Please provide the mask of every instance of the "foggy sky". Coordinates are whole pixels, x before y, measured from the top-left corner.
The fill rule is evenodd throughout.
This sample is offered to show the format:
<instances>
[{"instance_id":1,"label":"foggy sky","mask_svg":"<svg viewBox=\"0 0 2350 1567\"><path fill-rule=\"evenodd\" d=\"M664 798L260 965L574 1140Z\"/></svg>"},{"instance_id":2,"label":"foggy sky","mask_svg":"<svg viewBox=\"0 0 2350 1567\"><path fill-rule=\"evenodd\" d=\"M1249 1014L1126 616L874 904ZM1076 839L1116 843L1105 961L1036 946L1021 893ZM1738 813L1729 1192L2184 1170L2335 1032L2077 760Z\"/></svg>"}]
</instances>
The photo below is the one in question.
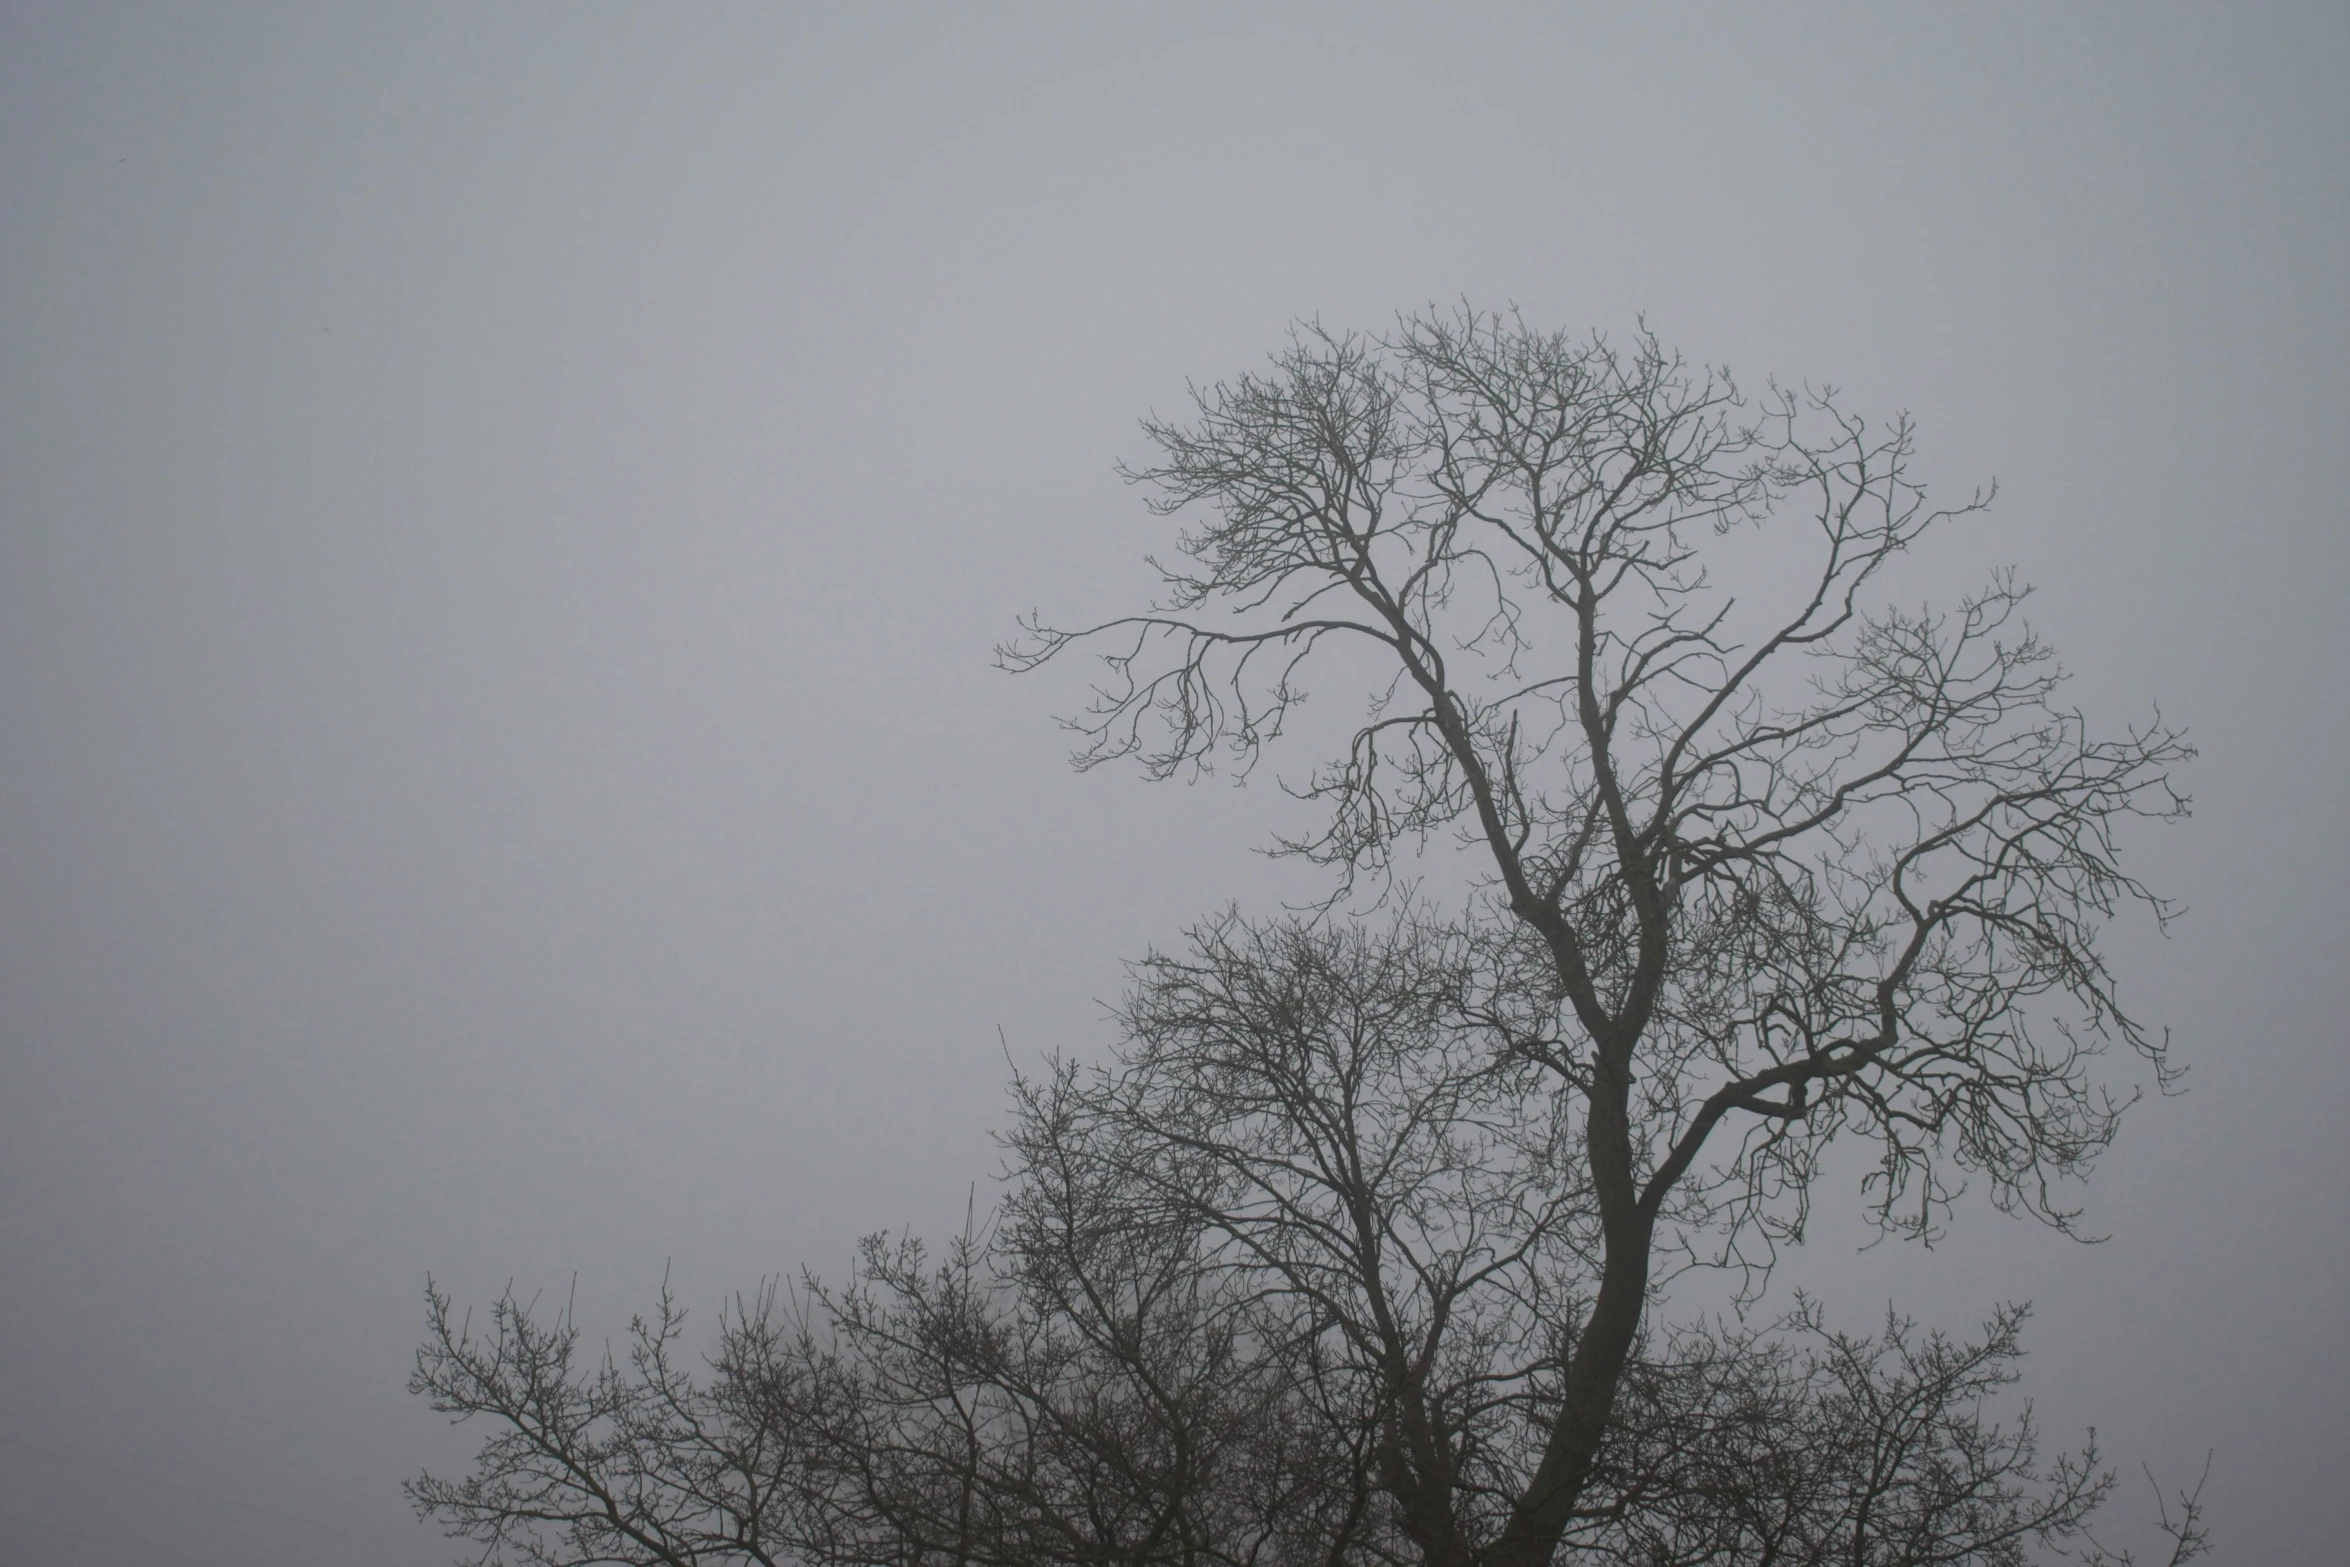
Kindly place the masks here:
<instances>
[{"instance_id":1,"label":"foggy sky","mask_svg":"<svg viewBox=\"0 0 2350 1567\"><path fill-rule=\"evenodd\" d=\"M1269 909L1301 876L1253 852L1293 816L1278 790L1072 776L1056 727L1084 672L1002 677L987 654L1030 606L1070 619L1138 604L1160 528L1110 470L1185 387L1255 367L1296 316L1373 329L1428 301L1514 302L1543 326L1654 329L1741 376L1833 381L1859 409L1916 414L1924 476L1954 496L1996 477L1998 507L1913 562L1905 587L1944 595L2012 562L2094 719L2181 721L2200 745L2192 823L2128 840L2131 861L2192 909L2167 942L2128 922L2111 939L2126 997L2172 1030L2193 1091L2137 1108L2087 1196L2094 1248L1966 1204L1946 1246L1859 1254L1848 1186L1786 1276L1862 1327L1886 1302L1955 1326L2030 1297L2028 1383L2052 1445L2095 1425L2112 1460L2190 1480L2208 1447L2222 1561L2321 1561L2350 1536L2350 1160L2344 914L2350 555L2350 14L2338 6L1922 7L121 7L0 7L0 1567L441 1563L454 1549L408 1519L399 1480L472 1451L404 1391L428 1270L462 1300L572 1287L593 1334L617 1333L668 1274L704 1324L726 1293L807 1264L837 1274L867 1230L945 1231L995 1172L1007 1061L1101 1047L1121 965L1228 900Z\"/></svg>"}]
</instances>

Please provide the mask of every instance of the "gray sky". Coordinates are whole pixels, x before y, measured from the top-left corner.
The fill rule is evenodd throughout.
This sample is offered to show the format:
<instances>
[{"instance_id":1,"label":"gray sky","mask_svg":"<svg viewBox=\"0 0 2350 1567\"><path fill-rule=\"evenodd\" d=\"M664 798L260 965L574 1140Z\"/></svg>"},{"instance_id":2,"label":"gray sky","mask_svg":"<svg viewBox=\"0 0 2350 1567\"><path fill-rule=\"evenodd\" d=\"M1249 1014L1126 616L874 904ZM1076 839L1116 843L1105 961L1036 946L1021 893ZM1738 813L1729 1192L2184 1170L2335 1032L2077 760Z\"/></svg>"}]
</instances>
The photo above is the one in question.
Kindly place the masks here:
<instances>
[{"instance_id":1,"label":"gray sky","mask_svg":"<svg viewBox=\"0 0 2350 1567\"><path fill-rule=\"evenodd\" d=\"M2338 6L1493 8L111 7L0 7L0 1415L0 1567L438 1563L449 1551L405 1516L398 1480L471 1451L402 1392L429 1269L465 1300L577 1280L582 1317L616 1331L670 1269L706 1322L722 1293L807 1262L837 1273L861 1231L946 1228L993 1166L1005 1056L1098 1045L1121 962L1233 896L1262 907L1294 881L1250 852L1286 816L1279 793L1070 776L1053 723L1077 672L1015 683L987 667L1015 612L1131 605L1153 529L1111 470L1144 412L1257 362L1295 315L1373 326L1428 300L1513 301L1550 326L1652 326L1698 357L1841 385L1859 407L1918 415L1925 472L1954 491L1997 476L1998 511L1920 562L1919 592L2016 563L2090 713L2118 723L2160 704L2201 743L2195 822L2131 844L2147 873L2194 908L2168 944L2133 924L2113 940L2129 995L2175 1030L2195 1091L2137 1112L2089 1198L2110 1243L2085 1250L1975 1207L1943 1250L1859 1254L1835 1216L1791 1273L1858 1325L1887 1299L1952 1323L2033 1297L2031 1385L2052 1438L2095 1423L2114 1459L2190 1477L2208 1446L2225 1561L2318 1561L2350 1536L2350 1290L2343 676L2350 560L2350 14Z\"/></svg>"}]
</instances>

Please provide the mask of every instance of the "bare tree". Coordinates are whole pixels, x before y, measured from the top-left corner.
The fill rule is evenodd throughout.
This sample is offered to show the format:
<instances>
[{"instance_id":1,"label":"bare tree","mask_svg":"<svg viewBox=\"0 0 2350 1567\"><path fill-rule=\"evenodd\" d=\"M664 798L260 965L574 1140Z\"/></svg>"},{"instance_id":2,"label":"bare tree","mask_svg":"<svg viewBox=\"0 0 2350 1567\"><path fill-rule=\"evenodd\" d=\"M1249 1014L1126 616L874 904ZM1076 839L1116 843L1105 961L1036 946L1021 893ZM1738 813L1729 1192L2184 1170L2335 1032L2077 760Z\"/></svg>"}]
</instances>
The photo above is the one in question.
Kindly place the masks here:
<instances>
[{"instance_id":1,"label":"bare tree","mask_svg":"<svg viewBox=\"0 0 2350 1567\"><path fill-rule=\"evenodd\" d=\"M1252 925L1230 914L1197 930L1188 953L1146 960L1122 1015L1126 1043L1111 1069L1066 1067L1021 1088L1023 1113L1009 1140L1022 1178L1009 1199L1007 1243L1025 1274L1043 1273L1059 1310L1102 1298L1092 1259L1155 1236L1180 1243L1177 1273L1212 1288L1260 1364L1299 1445L1343 1458L1349 1530L1327 1534L1327 1547L1374 1541L1390 1556L1471 1560L1492 1537L1495 1501L1523 1478L1526 1410L1547 1400L1595 1240L1586 1184L1562 1161L1549 1100L1481 1014L1492 987L1461 934L1404 911L1384 932Z\"/></svg>"},{"instance_id":2,"label":"bare tree","mask_svg":"<svg viewBox=\"0 0 2350 1567\"><path fill-rule=\"evenodd\" d=\"M451 1536L475 1541L480 1563L562 1567L609 1562L637 1567L691 1567L708 1561L776 1566L806 1560L829 1540L843 1514L829 1454L811 1444L829 1400L827 1362L771 1287L737 1303L721 1323L719 1351L700 1375L678 1352L686 1321L665 1286L654 1315L631 1322L628 1354L583 1361L570 1306L544 1318L510 1290L494 1304L488 1329L476 1336L468 1318L452 1316L449 1296L427 1285L428 1333L408 1386L438 1411L490 1426L471 1473L457 1482L423 1475L405 1487L421 1516L439 1518Z\"/></svg>"},{"instance_id":3,"label":"bare tree","mask_svg":"<svg viewBox=\"0 0 2350 1567\"><path fill-rule=\"evenodd\" d=\"M1597 1237L1597 1288L1569 1348L1534 1472L1510 1497L1487 1567L1543 1567L1566 1537L1592 1484L1663 1254L1752 1261L1799 1228L1823 1148L1841 1133L1873 1140L1872 1210L1887 1229L1926 1235L1971 1178L2000 1205L2070 1228L2066 1187L2113 1138L2121 1106L2098 1082L2094 1058L2118 1042L2172 1080L2162 1043L2125 1011L2096 939L2121 904L2169 910L2119 863L2116 831L2127 818L2184 815L2169 772L2189 750L2162 722L2102 737L2061 703L2054 656L2019 620L2024 590L2004 574L1944 609L1898 607L1884 596L1885 569L1929 529L1985 503L1933 510L1913 478L1910 424L1871 425L1822 389L1741 396L1726 374L1692 368L1643 331L1622 348L1468 310L1417 316L1375 339L1301 327L1269 371L1203 389L1188 420L1147 422L1159 459L1130 475L1187 523L1157 608L1072 631L1034 620L1003 661L1026 670L1079 645L1101 647L1108 677L1081 719L1083 766L1130 758L1158 778L1256 756L1290 724L1317 668L1361 690L1360 723L1296 788L1324 814L1281 847L1355 878L1392 875L1401 853L1453 833L1484 856L1484 914L1529 957L1525 994L1555 1008L1560 1026L1530 1028L1514 1045L1564 1092ZM1775 609L1708 567L1755 542L1807 569ZM1431 1562L1466 1561L1439 1532L1413 1536Z\"/></svg>"}]
</instances>

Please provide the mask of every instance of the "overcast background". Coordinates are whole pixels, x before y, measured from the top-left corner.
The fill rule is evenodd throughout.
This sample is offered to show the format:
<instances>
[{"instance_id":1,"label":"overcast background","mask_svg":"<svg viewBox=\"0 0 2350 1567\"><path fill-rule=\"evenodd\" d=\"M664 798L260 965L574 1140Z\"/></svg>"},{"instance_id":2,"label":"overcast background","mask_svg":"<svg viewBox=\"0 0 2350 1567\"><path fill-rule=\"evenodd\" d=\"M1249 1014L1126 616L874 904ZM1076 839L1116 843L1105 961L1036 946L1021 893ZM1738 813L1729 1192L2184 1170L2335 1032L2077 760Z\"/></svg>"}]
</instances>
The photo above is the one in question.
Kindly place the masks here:
<instances>
[{"instance_id":1,"label":"overcast background","mask_svg":"<svg viewBox=\"0 0 2350 1567\"><path fill-rule=\"evenodd\" d=\"M2350 12L2340 6L1674 7L154 7L0 4L0 1566L434 1564L454 1550L408 1519L398 1481L472 1450L403 1392L429 1270L463 1301L572 1284L592 1333L616 1332L669 1272L705 1324L725 1292L807 1263L838 1274L862 1231L948 1228L993 1169L1006 1057L1100 1047L1121 964L1231 897L1264 908L1297 882L1251 852L1286 817L1279 792L1071 776L1054 723L1082 672L998 676L988 650L1031 605L1073 617L1136 603L1154 527L1111 473L1143 413L1259 361L1296 315L1373 328L1428 300L1514 301L1545 326L1652 326L1699 358L1840 384L1858 407L1917 414L1925 475L1955 492L1996 476L2000 506L1911 574L1918 596L2016 563L2090 713L2118 723L2162 707L2201 743L2193 823L2131 840L2135 861L2193 909L2168 943L2131 924L2113 938L2129 996L2175 1029L2193 1093L2139 1108L2089 1196L2096 1249L1969 1207L1946 1248L1855 1254L1849 1190L1792 1273L1858 1327L1892 1299L1938 1323L2034 1298L2029 1382L2052 1440L2094 1424L2115 1461L2190 1480L2207 1449L2223 1561L2331 1560L2350 1533L2350 1179L2344 909L2350 554Z\"/></svg>"}]
</instances>

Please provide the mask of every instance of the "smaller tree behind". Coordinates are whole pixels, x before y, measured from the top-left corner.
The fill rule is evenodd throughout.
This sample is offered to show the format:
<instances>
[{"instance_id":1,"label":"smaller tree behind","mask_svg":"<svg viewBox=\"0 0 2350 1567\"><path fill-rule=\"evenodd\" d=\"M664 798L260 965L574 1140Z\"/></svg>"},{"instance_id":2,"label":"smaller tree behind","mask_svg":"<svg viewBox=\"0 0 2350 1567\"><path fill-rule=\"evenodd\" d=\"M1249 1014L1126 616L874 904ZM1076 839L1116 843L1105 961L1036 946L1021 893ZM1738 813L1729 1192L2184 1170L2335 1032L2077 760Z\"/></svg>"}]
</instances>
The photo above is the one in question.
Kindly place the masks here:
<instances>
[{"instance_id":1,"label":"smaller tree behind","mask_svg":"<svg viewBox=\"0 0 2350 1567\"><path fill-rule=\"evenodd\" d=\"M1011 1181L997 1219L932 1262L918 1245L872 1241L845 1287L759 1293L726 1315L706 1378L678 1365L681 1317L665 1299L624 1360L582 1364L567 1312L545 1321L507 1297L475 1341L436 1293L413 1387L446 1413L495 1422L472 1476L412 1484L419 1510L481 1546L479 1560L582 1567L591 1562L1190 1567L1488 1559L1541 1455L1594 1276L1591 1206L1537 1071L1509 1049L1491 973L1461 931L1405 911L1382 931L1212 920L1183 954L1146 961L1124 1010L1126 1041L1107 1068L1060 1065L1018 1087ZM1809 1308L1766 1336L1691 1325L1632 1360L1607 1449L1561 1543L1569 1559L1589 1563L2020 1564L2031 1546L2073 1544L2110 1483L2088 1450L2041 1468L2029 1418L1999 1426L1986 1405L2011 1380L2021 1311L2003 1311L1974 1345L1918 1336L1897 1319L1875 1340L1832 1336Z\"/></svg>"}]
</instances>

